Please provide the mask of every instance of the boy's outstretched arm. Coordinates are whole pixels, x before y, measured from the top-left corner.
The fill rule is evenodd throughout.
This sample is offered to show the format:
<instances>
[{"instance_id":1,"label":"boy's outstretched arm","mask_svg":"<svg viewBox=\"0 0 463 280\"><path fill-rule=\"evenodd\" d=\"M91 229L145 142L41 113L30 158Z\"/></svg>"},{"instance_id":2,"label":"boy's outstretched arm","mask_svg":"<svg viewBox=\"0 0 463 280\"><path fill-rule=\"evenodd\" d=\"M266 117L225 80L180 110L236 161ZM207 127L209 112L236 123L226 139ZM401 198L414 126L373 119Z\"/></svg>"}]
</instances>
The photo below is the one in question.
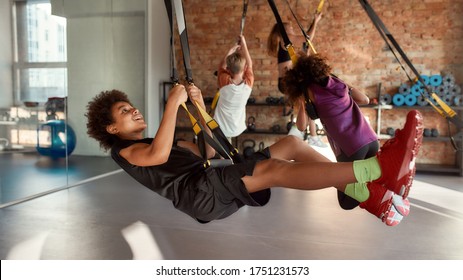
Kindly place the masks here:
<instances>
[{"instance_id":1,"label":"boy's outstretched arm","mask_svg":"<svg viewBox=\"0 0 463 280\"><path fill-rule=\"evenodd\" d=\"M245 38L243 35L240 35L239 38L240 38L239 43L241 47L242 54L243 54L246 60L246 64L249 69L252 69L252 61L247 45Z\"/></svg>"}]
</instances>

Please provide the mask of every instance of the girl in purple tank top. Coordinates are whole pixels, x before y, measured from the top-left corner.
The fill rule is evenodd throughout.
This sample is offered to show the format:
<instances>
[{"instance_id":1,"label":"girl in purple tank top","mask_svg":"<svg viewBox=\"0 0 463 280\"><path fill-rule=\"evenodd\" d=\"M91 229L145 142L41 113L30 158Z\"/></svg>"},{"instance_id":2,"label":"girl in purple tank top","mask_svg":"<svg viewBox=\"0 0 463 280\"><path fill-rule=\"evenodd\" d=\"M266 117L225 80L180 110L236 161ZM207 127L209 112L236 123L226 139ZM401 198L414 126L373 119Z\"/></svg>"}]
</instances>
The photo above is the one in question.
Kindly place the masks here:
<instances>
[{"instance_id":1,"label":"girl in purple tank top","mask_svg":"<svg viewBox=\"0 0 463 280\"><path fill-rule=\"evenodd\" d=\"M288 71L283 80L289 100L306 108L304 118L297 118L303 121L309 119L310 103L305 101L310 98L311 103L327 134L329 142L338 162L349 162L374 156L378 151L379 145L377 136L365 118L358 105L364 105L369 103L368 96L353 88L340 79L331 74L331 68L324 57L318 54L309 56L301 55L293 69ZM359 205L358 201L342 193L338 192L339 205L346 210L352 209ZM312 112L310 117L314 118Z\"/></svg>"}]
</instances>

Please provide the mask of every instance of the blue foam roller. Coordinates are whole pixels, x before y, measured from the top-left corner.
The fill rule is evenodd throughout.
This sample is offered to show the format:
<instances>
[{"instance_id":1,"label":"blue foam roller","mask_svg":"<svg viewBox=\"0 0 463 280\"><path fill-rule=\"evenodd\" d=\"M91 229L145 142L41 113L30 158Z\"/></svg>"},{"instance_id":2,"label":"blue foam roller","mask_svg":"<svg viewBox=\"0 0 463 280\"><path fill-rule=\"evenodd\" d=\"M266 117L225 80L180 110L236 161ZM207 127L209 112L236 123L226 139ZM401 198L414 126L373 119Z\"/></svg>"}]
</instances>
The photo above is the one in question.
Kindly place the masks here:
<instances>
[{"instance_id":1,"label":"blue foam roller","mask_svg":"<svg viewBox=\"0 0 463 280\"><path fill-rule=\"evenodd\" d=\"M429 85L430 83L430 77L426 75L420 75L421 81L422 79L425 85ZM421 86L422 86L422 84L420 80L419 80L415 83L417 84Z\"/></svg>"},{"instance_id":2,"label":"blue foam roller","mask_svg":"<svg viewBox=\"0 0 463 280\"><path fill-rule=\"evenodd\" d=\"M405 96L405 101L404 101L407 106L412 106L416 105L417 101L417 96L416 96L412 94L408 94L406 95Z\"/></svg>"},{"instance_id":3,"label":"blue foam roller","mask_svg":"<svg viewBox=\"0 0 463 280\"><path fill-rule=\"evenodd\" d=\"M461 87L459 85L455 84L454 86L449 88L449 93L453 94L454 95L459 95L461 92Z\"/></svg>"},{"instance_id":4,"label":"blue foam roller","mask_svg":"<svg viewBox=\"0 0 463 280\"><path fill-rule=\"evenodd\" d=\"M416 95L414 96L419 96L423 90L421 85L417 84L416 84L412 86L411 89L411 94Z\"/></svg>"},{"instance_id":5,"label":"blue foam roller","mask_svg":"<svg viewBox=\"0 0 463 280\"><path fill-rule=\"evenodd\" d=\"M454 97L454 102L455 106L463 106L463 95L459 95Z\"/></svg>"},{"instance_id":6,"label":"blue foam roller","mask_svg":"<svg viewBox=\"0 0 463 280\"><path fill-rule=\"evenodd\" d=\"M446 74L443 78L443 85L450 86L448 87L455 85L455 79L453 75L451 74Z\"/></svg>"},{"instance_id":7,"label":"blue foam roller","mask_svg":"<svg viewBox=\"0 0 463 280\"><path fill-rule=\"evenodd\" d=\"M393 105L397 106L401 106L404 105L405 101L405 96L399 93L398 93L393 96L392 101Z\"/></svg>"},{"instance_id":8,"label":"blue foam roller","mask_svg":"<svg viewBox=\"0 0 463 280\"><path fill-rule=\"evenodd\" d=\"M392 102L392 96L389 94L385 94L381 95L380 101L382 105L390 105Z\"/></svg>"},{"instance_id":9,"label":"blue foam roller","mask_svg":"<svg viewBox=\"0 0 463 280\"><path fill-rule=\"evenodd\" d=\"M439 94L446 94L444 93L448 90L446 89L447 87L443 85L441 85L436 88L436 93Z\"/></svg>"},{"instance_id":10,"label":"blue foam roller","mask_svg":"<svg viewBox=\"0 0 463 280\"><path fill-rule=\"evenodd\" d=\"M425 98L425 97L420 95L420 96L417 97L417 104L420 106L427 106L428 104L428 103Z\"/></svg>"},{"instance_id":11,"label":"blue foam roller","mask_svg":"<svg viewBox=\"0 0 463 280\"><path fill-rule=\"evenodd\" d=\"M409 85L407 84L401 84L399 88L399 93L404 94L409 94L411 89Z\"/></svg>"},{"instance_id":12,"label":"blue foam roller","mask_svg":"<svg viewBox=\"0 0 463 280\"><path fill-rule=\"evenodd\" d=\"M446 94L448 95L445 95L442 99L447 105L452 106L454 101L454 95L450 94Z\"/></svg>"},{"instance_id":13,"label":"blue foam roller","mask_svg":"<svg viewBox=\"0 0 463 280\"><path fill-rule=\"evenodd\" d=\"M442 83L443 79L441 75L434 75L430 76L429 84L432 86L440 86Z\"/></svg>"}]
</instances>

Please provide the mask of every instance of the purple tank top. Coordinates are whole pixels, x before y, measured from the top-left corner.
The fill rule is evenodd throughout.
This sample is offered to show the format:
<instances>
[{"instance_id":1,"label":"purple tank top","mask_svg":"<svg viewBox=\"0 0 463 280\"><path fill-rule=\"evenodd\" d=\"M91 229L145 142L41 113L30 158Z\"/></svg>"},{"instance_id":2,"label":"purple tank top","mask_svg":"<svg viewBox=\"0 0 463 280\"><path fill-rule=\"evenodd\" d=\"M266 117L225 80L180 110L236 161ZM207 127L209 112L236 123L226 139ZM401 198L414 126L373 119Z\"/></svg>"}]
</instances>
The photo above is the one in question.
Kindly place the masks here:
<instances>
[{"instance_id":1,"label":"purple tank top","mask_svg":"<svg viewBox=\"0 0 463 280\"><path fill-rule=\"evenodd\" d=\"M342 152L348 156L352 155L364 146L378 139L376 134L369 124L358 106L349 94L347 85L341 80L335 77L330 76L326 87L315 84L308 86L315 96L314 104L316 108L317 112L327 134L331 146L336 157Z\"/></svg>"}]
</instances>

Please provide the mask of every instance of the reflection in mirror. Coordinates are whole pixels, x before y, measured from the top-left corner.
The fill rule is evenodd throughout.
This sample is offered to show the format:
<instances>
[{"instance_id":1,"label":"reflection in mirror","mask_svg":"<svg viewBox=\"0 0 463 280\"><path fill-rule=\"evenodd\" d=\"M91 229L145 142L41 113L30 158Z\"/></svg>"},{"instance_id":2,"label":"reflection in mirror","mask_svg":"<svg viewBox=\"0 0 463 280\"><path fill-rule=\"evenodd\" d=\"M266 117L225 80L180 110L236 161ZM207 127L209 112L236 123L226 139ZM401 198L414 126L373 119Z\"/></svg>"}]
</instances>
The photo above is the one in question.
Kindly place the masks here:
<instances>
[{"instance_id":1,"label":"reflection in mirror","mask_svg":"<svg viewBox=\"0 0 463 280\"><path fill-rule=\"evenodd\" d=\"M2 36L10 43L0 59L9 66L10 71L1 71L1 81L7 81L7 85L0 93L1 98L0 107L0 138L5 139L0 146L0 205L66 185L68 164L67 156L60 154L49 154L54 148L66 151L68 139L64 137L64 142L58 146L54 136L55 131L53 127L44 128L52 120L66 123L67 72L66 65L66 19L51 15L51 4L46 1L6 1L0 9L1 17L10 28L1 30ZM49 105L55 101L60 104L51 111Z\"/></svg>"},{"instance_id":2,"label":"reflection in mirror","mask_svg":"<svg viewBox=\"0 0 463 280\"><path fill-rule=\"evenodd\" d=\"M3 84L0 90L0 207L6 207L12 204L51 192L68 188L86 180L119 170L107 153L101 150L97 143L86 136L85 112L87 102L100 91L115 88L126 91L136 106L143 108L145 85L145 0L129 1L100 0L96 1L70 0L13 0L0 3L1 34L6 43L0 46L0 65L9 65L8 69L0 68L0 80Z\"/></svg>"}]
</instances>

